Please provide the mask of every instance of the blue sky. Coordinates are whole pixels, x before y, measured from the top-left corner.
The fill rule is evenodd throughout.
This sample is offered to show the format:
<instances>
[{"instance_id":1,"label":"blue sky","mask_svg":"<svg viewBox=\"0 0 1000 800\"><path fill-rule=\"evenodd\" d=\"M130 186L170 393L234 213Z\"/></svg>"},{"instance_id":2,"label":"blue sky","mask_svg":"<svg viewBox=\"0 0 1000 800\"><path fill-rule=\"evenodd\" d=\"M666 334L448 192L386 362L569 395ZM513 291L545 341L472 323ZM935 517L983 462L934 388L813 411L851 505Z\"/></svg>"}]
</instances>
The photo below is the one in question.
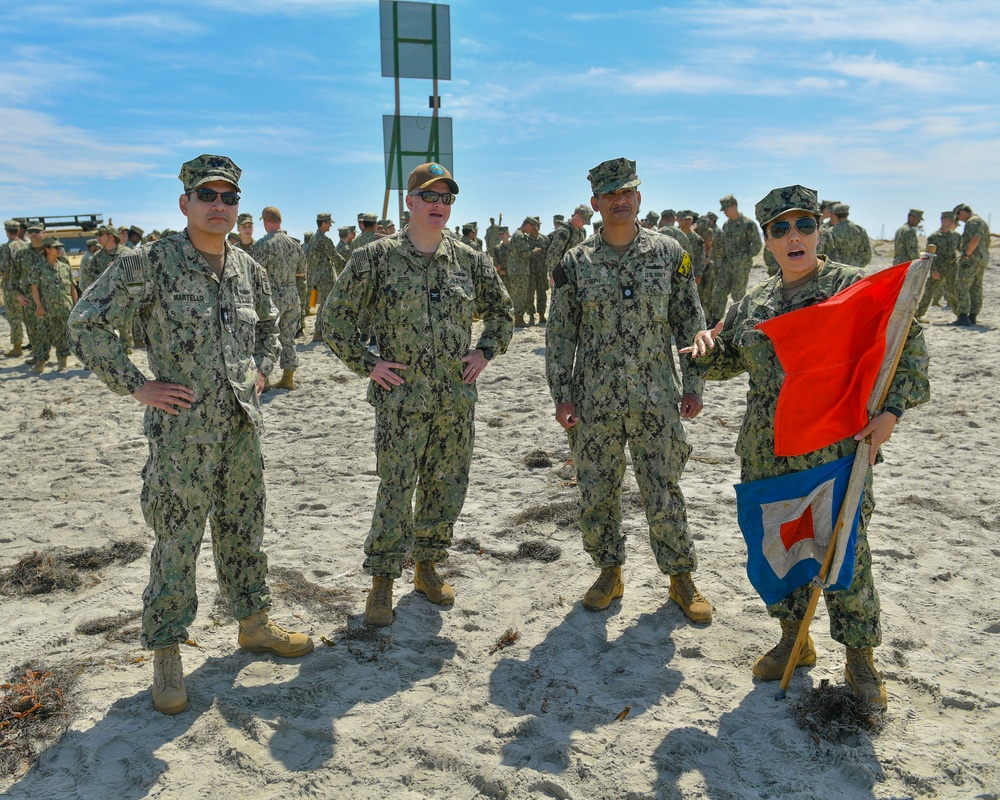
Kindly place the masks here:
<instances>
[{"instance_id":1,"label":"blue sky","mask_svg":"<svg viewBox=\"0 0 1000 800\"><path fill-rule=\"evenodd\" d=\"M935 229L939 212L963 201L988 220L1000 207L1000 4L992 0L804 3L785 0L588 3L459 0L451 3L452 81L441 83L442 114L454 119L455 177L462 187L451 223L477 220L483 232L491 215L517 226L527 214L541 214L545 232L554 213L567 213L590 196L586 172L602 160L623 155L638 161L644 209L718 210L718 198L733 192L745 213L772 187L799 182L852 206L852 217L875 235L891 235L913 205L927 211L928 232ZM202 152L229 154L244 169L242 209L258 215L265 205L278 205L293 236L313 229L316 212L330 211L339 224L353 223L359 211L381 212L384 195L382 115L394 111L393 81L381 76L377 0L177 0L41 2L0 18L0 215L94 213L146 229L183 226L177 202L179 164ZM428 116L429 81L403 80L402 113ZM396 193L392 193L388 216L398 219Z\"/></svg>"}]
</instances>

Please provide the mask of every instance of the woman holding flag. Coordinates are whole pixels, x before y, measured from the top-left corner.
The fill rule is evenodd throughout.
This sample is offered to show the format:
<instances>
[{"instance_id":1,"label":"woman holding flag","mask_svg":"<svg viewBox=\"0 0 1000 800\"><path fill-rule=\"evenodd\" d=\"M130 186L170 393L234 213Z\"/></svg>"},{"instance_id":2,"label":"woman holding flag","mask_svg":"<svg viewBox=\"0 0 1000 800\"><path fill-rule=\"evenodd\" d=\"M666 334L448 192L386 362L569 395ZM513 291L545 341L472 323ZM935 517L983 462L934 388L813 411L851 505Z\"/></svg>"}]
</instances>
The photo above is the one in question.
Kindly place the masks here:
<instances>
[{"instance_id":1,"label":"woman holding flag","mask_svg":"<svg viewBox=\"0 0 1000 800\"><path fill-rule=\"evenodd\" d=\"M749 379L746 414L735 447L741 461L741 484L737 487L740 523L748 544L748 574L782 628L781 641L754 663L753 674L766 681L782 678L808 605L812 580L817 574L833 529L859 442L870 436L871 453L861 499L847 543L824 585L832 638L847 647L846 678L857 696L883 707L887 702L885 685L874 665L873 648L881 643L880 604L874 585L866 529L875 506L871 468L879 458L878 447L888 441L904 410L929 400L928 358L920 326L913 321L882 406L870 419L865 407L885 350L885 328L908 266L894 267L870 278L864 270L831 262L818 254L820 211L816 191L796 185L771 190L756 206L756 217L763 230L765 246L779 264L781 272L752 288L713 330L700 332L686 352L696 359L697 372L707 379L725 380L747 372ZM815 665L816 652L807 636L794 666Z\"/></svg>"}]
</instances>

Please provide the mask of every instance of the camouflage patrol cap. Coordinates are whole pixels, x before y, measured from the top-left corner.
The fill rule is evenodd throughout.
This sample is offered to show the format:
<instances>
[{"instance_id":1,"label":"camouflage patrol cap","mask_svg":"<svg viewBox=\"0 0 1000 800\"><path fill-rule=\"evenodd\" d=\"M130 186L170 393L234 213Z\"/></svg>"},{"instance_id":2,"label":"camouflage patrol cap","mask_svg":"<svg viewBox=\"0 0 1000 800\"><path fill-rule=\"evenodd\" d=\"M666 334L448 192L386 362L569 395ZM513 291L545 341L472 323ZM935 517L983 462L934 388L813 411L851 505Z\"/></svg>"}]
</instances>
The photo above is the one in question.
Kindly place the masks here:
<instances>
[{"instance_id":1,"label":"camouflage patrol cap","mask_svg":"<svg viewBox=\"0 0 1000 800\"><path fill-rule=\"evenodd\" d=\"M820 209L822 213L830 209L835 205L839 204L841 201L829 200L823 200L820 204Z\"/></svg>"},{"instance_id":2,"label":"camouflage patrol cap","mask_svg":"<svg viewBox=\"0 0 1000 800\"><path fill-rule=\"evenodd\" d=\"M121 237L118 231L114 226L105 224L98 227L97 230L98 235L102 234L102 233L114 236L118 241L121 241Z\"/></svg>"},{"instance_id":3,"label":"camouflage patrol cap","mask_svg":"<svg viewBox=\"0 0 1000 800\"><path fill-rule=\"evenodd\" d=\"M255 221L251 213L244 212L240 213L237 219L237 224L242 225L248 222L252 224Z\"/></svg>"},{"instance_id":4,"label":"camouflage patrol cap","mask_svg":"<svg viewBox=\"0 0 1000 800\"><path fill-rule=\"evenodd\" d=\"M313 237L314 233L313 231L307 231L303 234L305 242L306 241L308 241Z\"/></svg>"},{"instance_id":5,"label":"camouflage patrol cap","mask_svg":"<svg viewBox=\"0 0 1000 800\"><path fill-rule=\"evenodd\" d=\"M553 217L553 221L554 223L559 222L564 222L566 217L562 214L554 214Z\"/></svg>"},{"instance_id":6,"label":"camouflage patrol cap","mask_svg":"<svg viewBox=\"0 0 1000 800\"><path fill-rule=\"evenodd\" d=\"M924 212L918 209L913 209L911 208L908 213L909 216L913 216L922 221L923 220Z\"/></svg>"},{"instance_id":7,"label":"camouflage patrol cap","mask_svg":"<svg viewBox=\"0 0 1000 800\"><path fill-rule=\"evenodd\" d=\"M947 219L956 220L956 213L953 211L943 211L940 215L942 219Z\"/></svg>"},{"instance_id":8,"label":"camouflage patrol cap","mask_svg":"<svg viewBox=\"0 0 1000 800\"><path fill-rule=\"evenodd\" d=\"M718 218L717 214L714 213L716 212L708 211L705 216L710 219L714 221L716 221Z\"/></svg>"},{"instance_id":9,"label":"camouflage patrol cap","mask_svg":"<svg viewBox=\"0 0 1000 800\"><path fill-rule=\"evenodd\" d=\"M476 222L467 222L462 225L462 232L465 233L472 231L477 231L478 227Z\"/></svg>"},{"instance_id":10,"label":"camouflage patrol cap","mask_svg":"<svg viewBox=\"0 0 1000 800\"><path fill-rule=\"evenodd\" d=\"M446 182L452 193L459 194L459 187L448 170L443 166L435 162L429 162L415 167L408 176L407 183L407 193L419 189L424 189L439 180Z\"/></svg>"},{"instance_id":11,"label":"camouflage patrol cap","mask_svg":"<svg viewBox=\"0 0 1000 800\"><path fill-rule=\"evenodd\" d=\"M680 219L695 219L696 216L694 212L690 210L682 210L677 212L677 217Z\"/></svg>"},{"instance_id":12,"label":"camouflage patrol cap","mask_svg":"<svg viewBox=\"0 0 1000 800\"><path fill-rule=\"evenodd\" d=\"M85 243L87 247L92 246L97 246L98 242L96 238L88 238Z\"/></svg>"},{"instance_id":13,"label":"camouflage patrol cap","mask_svg":"<svg viewBox=\"0 0 1000 800\"><path fill-rule=\"evenodd\" d=\"M277 207L269 206L263 209L261 213L260 219L265 221L274 222L282 222L282 217L280 211Z\"/></svg>"},{"instance_id":14,"label":"camouflage patrol cap","mask_svg":"<svg viewBox=\"0 0 1000 800\"><path fill-rule=\"evenodd\" d=\"M675 217L677 212L673 209L667 209L661 212L661 218L666 217Z\"/></svg>"},{"instance_id":15,"label":"camouflage patrol cap","mask_svg":"<svg viewBox=\"0 0 1000 800\"><path fill-rule=\"evenodd\" d=\"M580 204L574 210L574 214L579 214L585 223L589 222L593 216L594 212L592 208L586 205Z\"/></svg>"},{"instance_id":16,"label":"camouflage patrol cap","mask_svg":"<svg viewBox=\"0 0 1000 800\"><path fill-rule=\"evenodd\" d=\"M970 206L963 203L956 206L953 210L957 217L957 214L962 211L965 211L971 214L972 210Z\"/></svg>"},{"instance_id":17,"label":"camouflage patrol cap","mask_svg":"<svg viewBox=\"0 0 1000 800\"><path fill-rule=\"evenodd\" d=\"M9 219L4 221L4 228L7 230L11 230L15 231L19 229L21 225L20 221L15 219Z\"/></svg>"},{"instance_id":18,"label":"camouflage patrol cap","mask_svg":"<svg viewBox=\"0 0 1000 800\"><path fill-rule=\"evenodd\" d=\"M239 192L239 180L243 171L227 156L203 154L196 158L184 163L178 176L187 192L207 183L214 181L224 181L229 183Z\"/></svg>"},{"instance_id":19,"label":"camouflage patrol cap","mask_svg":"<svg viewBox=\"0 0 1000 800\"><path fill-rule=\"evenodd\" d=\"M144 235L144 230L138 227L139 226L131 225L128 230L132 233L134 233L141 237Z\"/></svg>"},{"instance_id":20,"label":"camouflage patrol cap","mask_svg":"<svg viewBox=\"0 0 1000 800\"><path fill-rule=\"evenodd\" d=\"M316 219L317 223L324 222L328 222L333 223L332 214L327 212L317 213Z\"/></svg>"},{"instance_id":21,"label":"camouflage patrol cap","mask_svg":"<svg viewBox=\"0 0 1000 800\"><path fill-rule=\"evenodd\" d=\"M830 209L831 213L839 217L844 217L850 214L850 205L843 203L834 203Z\"/></svg>"},{"instance_id":22,"label":"camouflage patrol cap","mask_svg":"<svg viewBox=\"0 0 1000 800\"><path fill-rule=\"evenodd\" d=\"M354 233L358 232L357 231L357 226L355 225L350 225L349 228L349 232Z\"/></svg>"},{"instance_id":23,"label":"camouflage patrol cap","mask_svg":"<svg viewBox=\"0 0 1000 800\"><path fill-rule=\"evenodd\" d=\"M44 224L38 221L34 221L27 224L26 229L29 232L43 232L45 229Z\"/></svg>"},{"instance_id":24,"label":"camouflage patrol cap","mask_svg":"<svg viewBox=\"0 0 1000 800\"><path fill-rule=\"evenodd\" d=\"M659 219L659 215L654 211L650 210L645 216L645 220L651 223L656 223Z\"/></svg>"},{"instance_id":25,"label":"camouflage patrol cap","mask_svg":"<svg viewBox=\"0 0 1000 800\"><path fill-rule=\"evenodd\" d=\"M373 223L377 223L377 214L371 213L360 213L357 218L359 222Z\"/></svg>"},{"instance_id":26,"label":"camouflage patrol cap","mask_svg":"<svg viewBox=\"0 0 1000 800\"><path fill-rule=\"evenodd\" d=\"M595 195L613 192L620 189L637 187L641 183L636 170L636 162L623 158L618 158L603 162L590 170L588 177Z\"/></svg>"},{"instance_id":27,"label":"camouflage patrol cap","mask_svg":"<svg viewBox=\"0 0 1000 800\"><path fill-rule=\"evenodd\" d=\"M499 232L500 234L507 233L509 234L509 227L507 226L499 226Z\"/></svg>"},{"instance_id":28,"label":"camouflage patrol cap","mask_svg":"<svg viewBox=\"0 0 1000 800\"><path fill-rule=\"evenodd\" d=\"M782 214L794 210L800 210L816 215L820 214L816 191L800 185L794 185L774 189L755 205L755 215L758 222L762 227L766 225Z\"/></svg>"},{"instance_id":29,"label":"camouflage patrol cap","mask_svg":"<svg viewBox=\"0 0 1000 800\"><path fill-rule=\"evenodd\" d=\"M529 223L533 225L537 228L540 228L540 218L537 216L526 216L522 224Z\"/></svg>"},{"instance_id":30,"label":"camouflage patrol cap","mask_svg":"<svg viewBox=\"0 0 1000 800\"><path fill-rule=\"evenodd\" d=\"M731 194L725 196L720 199L720 210L724 211L725 210L730 207L739 205L735 197Z\"/></svg>"},{"instance_id":31,"label":"camouflage patrol cap","mask_svg":"<svg viewBox=\"0 0 1000 800\"><path fill-rule=\"evenodd\" d=\"M349 233L351 229L350 226L342 226L338 227L338 233L341 234L345 234Z\"/></svg>"},{"instance_id":32,"label":"camouflage patrol cap","mask_svg":"<svg viewBox=\"0 0 1000 800\"><path fill-rule=\"evenodd\" d=\"M64 245L62 241L58 237L54 235L50 235L43 238L43 246L48 247L63 247Z\"/></svg>"}]
</instances>

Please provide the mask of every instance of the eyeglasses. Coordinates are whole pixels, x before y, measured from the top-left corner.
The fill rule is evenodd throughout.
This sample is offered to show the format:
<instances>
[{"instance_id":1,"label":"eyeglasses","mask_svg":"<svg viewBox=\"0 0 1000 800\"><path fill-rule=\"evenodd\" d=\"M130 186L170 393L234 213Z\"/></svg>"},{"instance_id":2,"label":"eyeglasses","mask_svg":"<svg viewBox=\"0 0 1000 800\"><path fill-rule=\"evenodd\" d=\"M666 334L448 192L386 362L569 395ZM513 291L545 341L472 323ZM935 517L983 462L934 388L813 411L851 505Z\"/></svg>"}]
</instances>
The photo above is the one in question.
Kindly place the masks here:
<instances>
[{"instance_id":1,"label":"eyeglasses","mask_svg":"<svg viewBox=\"0 0 1000 800\"><path fill-rule=\"evenodd\" d=\"M801 217L793 221L796 229L803 235L810 235L816 232L818 226L816 220L811 217ZM774 239L780 239L787 235L791 229L792 223L786 220L775 222L769 226L769 235Z\"/></svg>"},{"instance_id":2,"label":"eyeglasses","mask_svg":"<svg viewBox=\"0 0 1000 800\"><path fill-rule=\"evenodd\" d=\"M221 197L222 201L225 205L234 206L239 203L240 197L238 193L230 191L220 192L208 189L199 188L194 190L197 197L200 201L207 203L211 203L215 201L217 197Z\"/></svg>"},{"instance_id":3,"label":"eyeglasses","mask_svg":"<svg viewBox=\"0 0 1000 800\"><path fill-rule=\"evenodd\" d=\"M454 203L456 196L455 194L446 192L444 193L428 190L414 193L410 196L418 196L426 203L432 204L440 201L443 205L450 205Z\"/></svg>"}]
</instances>

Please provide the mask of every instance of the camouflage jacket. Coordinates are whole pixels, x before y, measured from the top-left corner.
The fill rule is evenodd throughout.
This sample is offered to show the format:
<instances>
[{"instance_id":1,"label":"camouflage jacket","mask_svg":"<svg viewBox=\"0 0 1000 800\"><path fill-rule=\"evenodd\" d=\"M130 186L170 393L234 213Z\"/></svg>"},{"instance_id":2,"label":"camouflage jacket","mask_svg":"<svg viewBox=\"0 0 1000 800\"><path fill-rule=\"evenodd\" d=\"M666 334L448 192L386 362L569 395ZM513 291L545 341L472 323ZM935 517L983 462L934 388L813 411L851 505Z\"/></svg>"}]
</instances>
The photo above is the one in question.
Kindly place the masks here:
<instances>
[{"instance_id":1,"label":"camouflage jacket","mask_svg":"<svg viewBox=\"0 0 1000 800\"><path fill-rule=\"evenodd\" d=\"M920 256L920 251L917 234L918 228L905 224L896 231L894 238L894 251L893 264L899 264L918 259Z\"/></svg>"},{"instance_id":2,"label":"camouflage jacket","mask_svg":"<svg viewBox=\"0 0 1000 800\"><path fill-rule=\"evenodd\" d=\"M706 272L705 244L703 239L693 228L687 233L678 227L676 238L683 248L691 258L694 278L702 278Z\"/></svg>"},{"instance_id":3,"label":"camouflage jacket","mask_svg":"<svg viewBox=\"0 0 1000 800\"><path fill-rule=\"evenodd\" d=\"M493 256L497 247L500 243L500 227L502 226L495 224L491 224L484 233L484 240L487 253Z\"/></svg>"},{"instance_id":4,"label":"camouflage jacket","mask_svg":"<svg viewBox=\"0 0 1000 800\"><path fill-rule=\"evenodd\" d=\"M27 245L17 250L13 255L9 281L11 290L24 295L28 298L31 306L33 308L30 289L30 277L35 266L41 263L47 263L44 256L44 250L36 250L28 242Z\"/></svg>"},{"instance_id":5,"label":"camouflage jacket","mask_svg":"<svg viewBox=\"0 0 1000 800\"><path fill-rule=\"evenodd\" d=\"M795 457L779 457L774 454L774 415L784 374L770 339L756 328L757 324L785 313L823 301L867 275L865 270L830 262L821 257L819 270L813 279L795 292L795 299L790 303L783 298L781 275L769 278L751 289L739 304L731 307L712 351L694 361L697 373L709 380L726 380L747 372L749 377L745 416L734 448L742 461L743 479L747 481L776 476L817 466L854 453L858 443L851 437L816 451ZM913 320L894 378L890 385L885 405L904 410L929 400L928 356L920 324Z\"/></svg>"},{"instance_id":6,"label":"camouflage jacket","mask_svg":"<svg viewBox=\"0 0 1000 800\"><path fill-rule=\"evenodd\" d=\"M512 275L520 271L526 273L530 271L532 259L537 255L533 252L535 247L543 247L542 255L544 258L544 248L545 240L541 235L534 237L518 229L511 236L509 243L510 247L507 264L508 275Z\"/></svg>"},{"instance_id":7,"label":"camouflage jacket","mask_svg":"<svg viewBox=\"0 0 1000 800\"><path fill-rule=\"evenodd\" d=\"M295 279L297 274L302 274L306 272L305 254L301 245L281 230L271 232L256 240L250 251L250 256L265 268L272 287L277 293L288 292L297 293Z\"/></svg>"},{"instance_id":8,"label":"camouflage jacket","mask_svg":"<svg viewBox=\"0 0 1000 800\"><path fill-rule=\"evenodd\" d=\"M8 291L17 291L12 279L16 277L14 269L14 257L17 252L25 247L29 246L27 241L19 239L14 239L3 243L0 247L0 289Z\"/></svg>"},{"instance_id":9,"label":"camouflage jacket","mask_svg":"<svg viewBox=\"0 0 1000 800\"><path fill-rule=\"evenodd\" d=\"M741 215L735 219L728 219L722 227L713 238L713 258L717 261L723 259L727 263L741 264L745 265L761 252L762 240L759 226L745 215Z\"/></svg>"},{"instance_id":10,"label":"camouflage jacket","mask_svg":"<svg viewBox=\"0 0 1000 800\"><path fill-rule=\"evenodd\" d=\"M545 253L545 265L549 277L567 252L573 247L583 242L588 237L583 227L577 228L570 223L564 222L557 222L555 230L548 236L548 243Z\"/></svg>"},{"instance_id":11,"label":"camouflage jacket","mask_svg":"<svg viewBox=\"0 0 1000 800\"><path fill-rule=\"evenodd\" d=\"M321 284L332 284L346 264L333 242L325 232L317 230L311 240L308 256L308 283L309 287L315 287Z\"/></svg>"},{"instance_id":12,"label":"camouflage jacket","mask_svg":"<svg viewBox=\"0 0 1000 800\"><path fill-rule=\"evenodd\" d=\"M483 250L483 241L477 237L468 237L467 235L463 235L460 240L463 243L475 250L482 252Z\"/></svg>"},{"instance_id":13,"label":"camouflage jacket","mask_svg":"<svg viewBox=\"0 0 1000 800\"><path fill-rule=\"evenodd\" d=\"M109 252L103 248L98 250L85 269L81 266L79 281L79 285L81 292L92 284L118 256L129 250L118 244L113 252Z\"/></svg>"},{"instance_id":14,"label":"camouflage jacket","mask_svg":"<svg viewBox=\"0 0 1000 800\"><path fill-rule=\"evenodd\" d=\"M842 220L830 228L831 240L830 248L827 253L831 262L852 266L863 267L870 263L872 256L871 242L864 228L849 220Z\"/></svg>"},{"instance_id":15,"label":"camouflage jacket","mask_svg":"<svg viewBox=\"0 0 1000 800\"><path fill-rule=\"evenodd\" d=\"M373 231L362 231L355 239L351 246L352 251L378 240L377 234Z\"/></svg>"},{"instance_id":16,"label":"camouflage jacket","mask_svg":"<svg viewBox=\"0 0 1000 800\"><path fill-rule=\"evenodd\" d=\"M73 298L72 293L74 285L70 264L57 260L55 265L50 265L45 258L35 260L31 267L28 277L29 285L37 286L43 310L46 314L62 312L65 316L73 306Z\"/></svg>"},{"instance_id":17,"label":"camouflage jacket","mask_svg":"<svg viewBox=\"0 0 1000 800\"><path fill-rule=\"evenodd\" d=\"M980 239L969 260L976 266L985 266L989 260L990 231L986 222L979 216L975 214L965 221L960 241L960 258L964 257L970 243L974 236L979 235Z\"/></svg>"},{"instance_id":18,"label":"camouflage jacket","mask_svg":"<svg viewBox=\"0 0 1000 800\"><path fill-rule=\"evenodd\" d=\"M356 374L368 378L378 359L359 341L355 323L361 311L370 310L372 333L377 337L381 359L408 365L400 374L405 383L388 391L369 380L368 401L377 408L408 413L431 411L459 402L475 402L477 387L462 380L464 365L461 359L469 352L474 311L483 319L483 329L476 347L488 348L499 354L505 352L513 331L512 303L488 256L445 236L440 244L430 265L402 231L355 251L321 309L324 337L339 358Z\"/></svg>"},{"instance_id":19,"label":"camouflage jacket","mask_svg":"<svg viewBox=\"0 0 1000 800\"><path fill-rule=\"evenodd\" d=\"M938 272L954 269L957 264L959 247L961 236L956 230L944 231L940 229L928 236L928 245L936 245L936 256L931 268Z\"/></svg>"},{"instance_id":20,"label":"camouflage jacket","mask_svg":"<svg viewBox=\"0 0 1000 800\"><path fill-rule=\"evenodd\" d=\"M556 404L569 400L584 419L593 414L609 414L676 407L681 398L677 369L671 349L671 337L688 343L706 323L693 278L692 260L675 239L638 227L638 234L622 258L596 234L570 250L553 273L554 285L546 334L546 371L550 393ZM700 393L703 385L687 358L680 363L684 392Z\"/></svg>"},{"instance_id":21,"label":"camouflage jacket","mask_svg":"<svg viewBox=\"0 0 1000 800\"><path fill-rule=\"evenodd\" d=\"M243 251L226 243L226 262L221 282L184 232L124 252L82 295L69 317L70 342L79 358L118 395L134 394L148 380L128 358L114 330L129 324L133 313L146 334L148 365L157 380L186 385L195 391L194 405L176 415L149 406L145 411L145 434L154 439L214 442L224 439L234 416L245 413L259 431L264 424L255 384L259 373L271 374L279 347L275 309L266 271Z\"/></svg>"}]
</instances>

